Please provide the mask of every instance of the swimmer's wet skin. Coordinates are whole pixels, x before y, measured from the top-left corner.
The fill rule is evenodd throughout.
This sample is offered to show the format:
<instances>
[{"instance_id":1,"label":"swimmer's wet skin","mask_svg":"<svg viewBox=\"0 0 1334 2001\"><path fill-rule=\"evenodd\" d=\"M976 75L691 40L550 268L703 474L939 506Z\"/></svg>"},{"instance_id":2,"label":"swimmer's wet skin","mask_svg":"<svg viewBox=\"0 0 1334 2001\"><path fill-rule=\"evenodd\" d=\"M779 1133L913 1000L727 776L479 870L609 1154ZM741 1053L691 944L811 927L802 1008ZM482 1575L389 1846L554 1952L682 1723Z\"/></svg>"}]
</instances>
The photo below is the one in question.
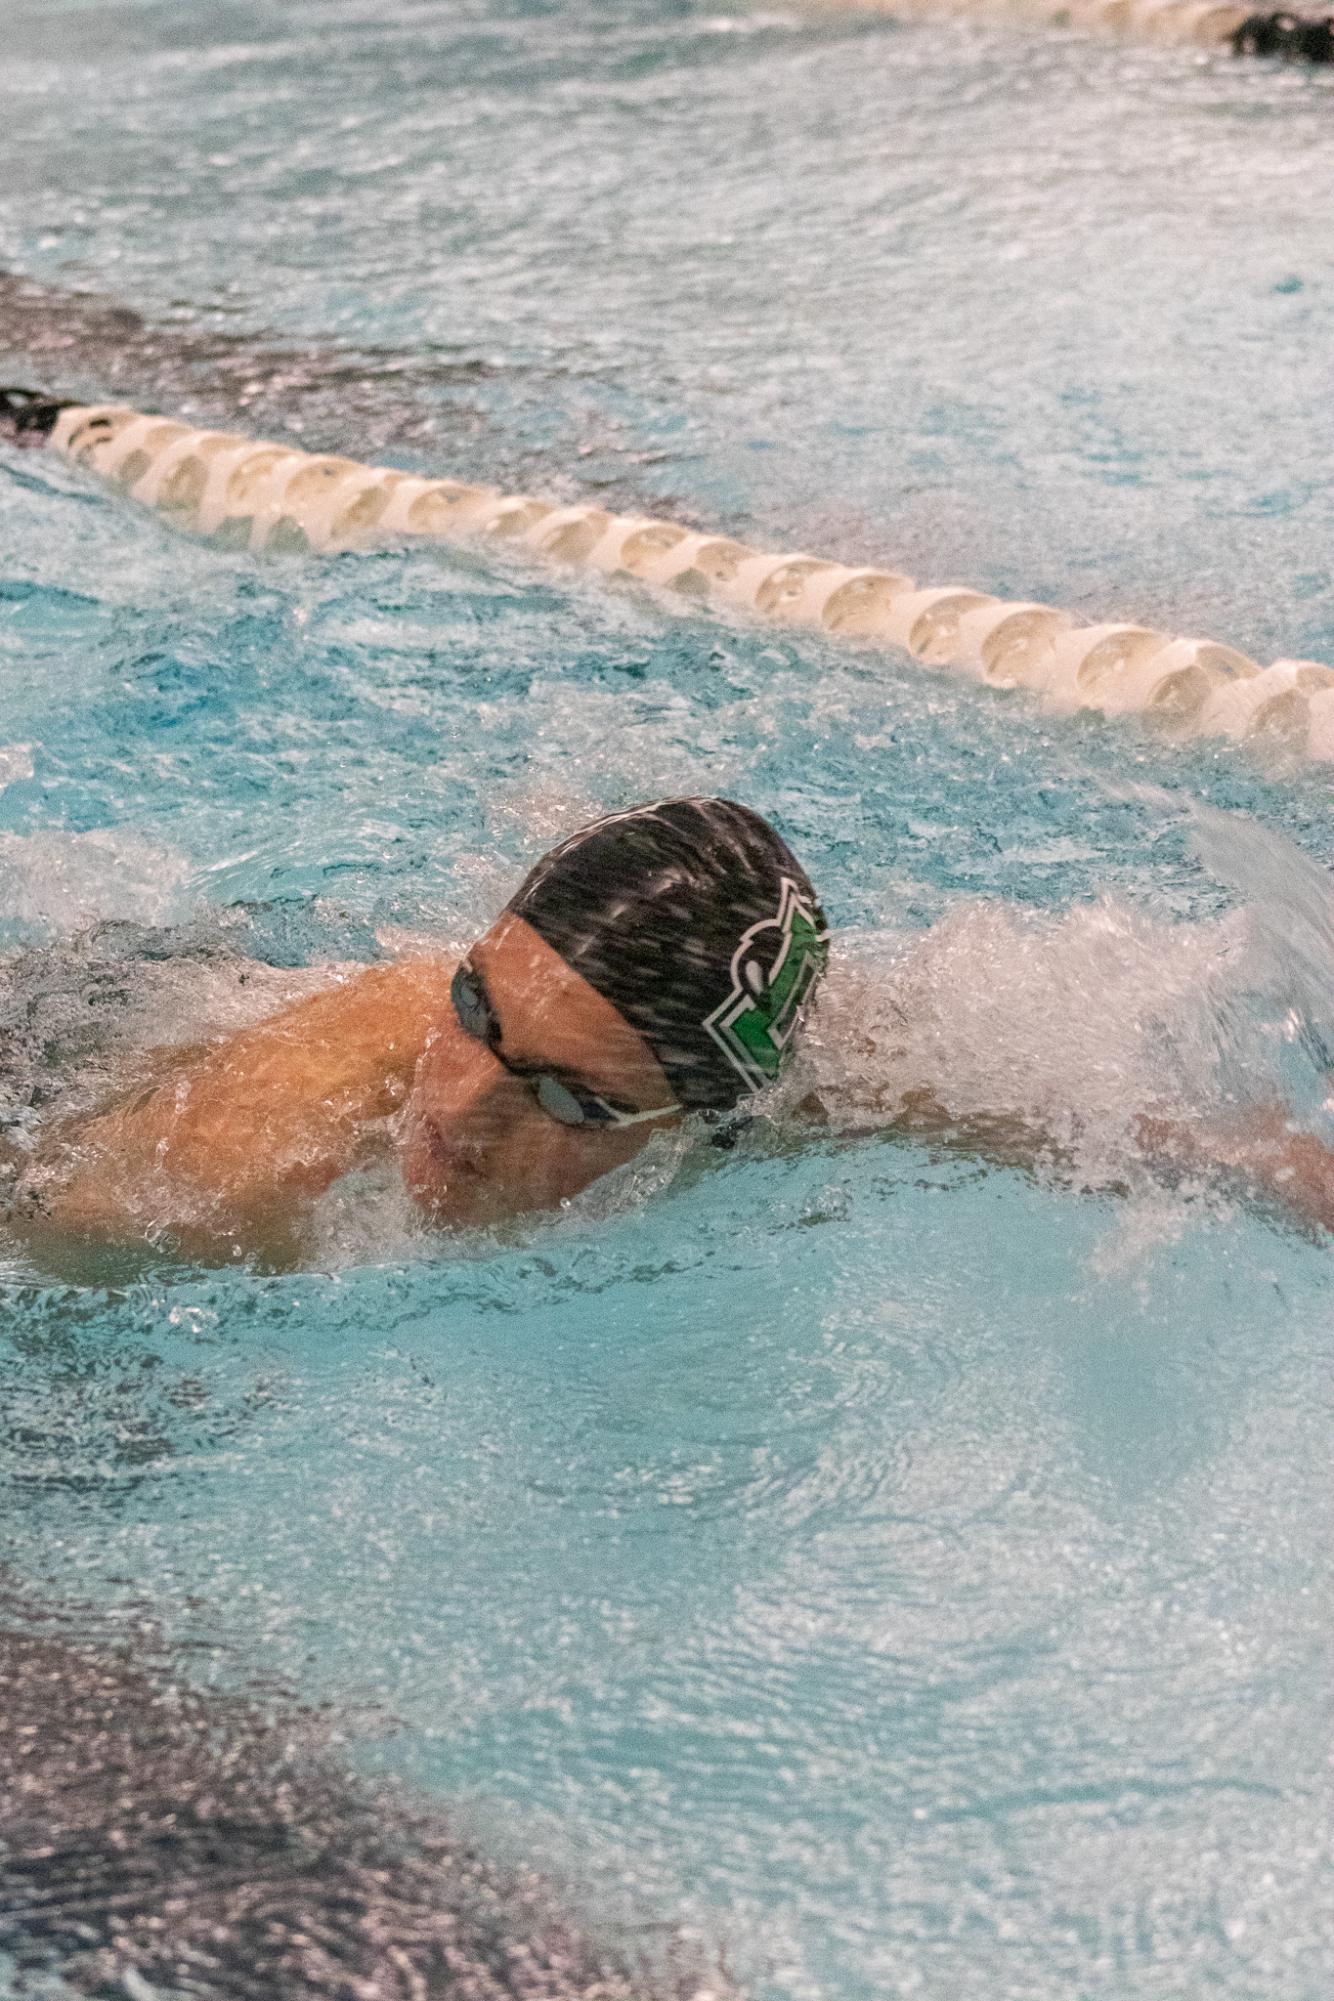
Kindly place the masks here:
<instances>
[{"instance_id":1,"label":"swimmer's wet skin","mask_svg":"<svg viewBox=\"0 0 1334 2001\"><path fill-rule=\"evenodd\" d=\"M728 1139L750 1096L784 1074L828 959L827 927L814 888L786 844L757 814L724 799L667 800L610 816L574 835L544 859L461 963L426 955L366 968L206 1047L166 1055L139 1088L49 1135L18 1179L9 1216L47 1260L93 1245L197 1257L292 1263L308 1253L314 1200L347 1172L389 1155L425 1216L443 1227L487 1226L561 1205L690 1115ZM1134 1124L1145 1157L1171 1176L1223 1175L1307 1225L1334 1231L1334 1153L1275 1108L1191 1123L1144 1114ZM941 1095L910 1087L874 1110L873 1128L1023 1169L1060 1160L1048 1137L1005 1116L956 1118ZM817 1119L830 1115L809 1095L800 1110Z\"/></svg>"},{"instance_id":2,"label":"swimmer's wet skin","mask_svg":"<svg viewBox=\"0 0 1334 2001\"><path fill-rule=\"evenodd\" d=\"M667 800L608 817L566 840L540 863L462 965L425 955L369 968L209 1046L169 1058L142 1088L48 1138L16 1187L12 1216L36 1238L150 1245L197 1257L300 1258L314 1199L350 1170L396 1150L408 1190L431 1219L447 1226L483 1226L559 1205L639 1152L653 1132L693 1114L717 1123L785 1069L828 957L826 922L808 877L784 842L755 812L723 799Z\"/></svg>"}]
</instances>

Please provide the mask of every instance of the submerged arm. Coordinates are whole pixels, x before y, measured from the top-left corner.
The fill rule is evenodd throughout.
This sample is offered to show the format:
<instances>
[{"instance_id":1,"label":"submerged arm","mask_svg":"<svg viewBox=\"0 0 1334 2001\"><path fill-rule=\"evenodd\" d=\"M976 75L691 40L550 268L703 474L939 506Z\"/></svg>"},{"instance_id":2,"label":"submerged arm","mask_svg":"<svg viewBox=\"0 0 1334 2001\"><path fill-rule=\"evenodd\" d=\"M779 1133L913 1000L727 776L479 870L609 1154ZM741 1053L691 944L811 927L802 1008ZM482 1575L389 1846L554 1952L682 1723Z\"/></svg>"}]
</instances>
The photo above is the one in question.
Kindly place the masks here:
<instances>
[{"instance_id":1,"label":"submerged arm","mask_svg":"<svg viewBox=\"0 0 1334 2001\"><path fill-rule=\"evenodd\" d=\"M1249 1196L1266 1198L1300 1223L1334 1235L1334 1150L1318 1136L1297 1126L1285 1106L1256 1106L1227 1117L1204 1117L1196 1121L1145 1113L1132 1120L1133 1135L1146 1167L1169 1178L1185 1173L1222 1178ZM877 1119L875 1128L908 1140L922 1140L951 1152L966 1153L993 1164L1031 1173L1044 1163L1058 1166L1069 1157L1066 1147L1035 1124L1015 1114L956 1116L929 1087L901 1094ZM815 1099L804 1108L823 1121L843 1123Z\"/></svg>"},{"instance_id":2,"label":"submerged arm","mask_svg":"<svg viewBox=\"0 0 1334 2001\"><path fill-rule=\"evenodd\" d=\"M365 1155L369 1128L402 1104L427 1037L447 1006L452 965L438 960L414 959L371 968L175 1062L166 1078L60 1130L27 1171L16 1196L16 1215L33 1232L123 1242L169 1237L179 1246L209 1254L263 1250L288 1256L300 1240L301 1208Z\"/></svg>"},{"instance_id":3,"label":"submerged arm","mask_svg":"<svg viewBox=\"0 0 1334 2001\"><path fill-rule=\"evenodd\" d=\"M1296 1220L1334 1235L1334 1150L1318 1136L1295 1125L1283 1105L1256 1107L1230 1118L1202 1121L1199 1125L1147 1116L1137 1121L1140 1139L1149 1158L1175 1168L1221 1172L1250 1191L1273 1199Z\"/></svg>"}]
</instances>

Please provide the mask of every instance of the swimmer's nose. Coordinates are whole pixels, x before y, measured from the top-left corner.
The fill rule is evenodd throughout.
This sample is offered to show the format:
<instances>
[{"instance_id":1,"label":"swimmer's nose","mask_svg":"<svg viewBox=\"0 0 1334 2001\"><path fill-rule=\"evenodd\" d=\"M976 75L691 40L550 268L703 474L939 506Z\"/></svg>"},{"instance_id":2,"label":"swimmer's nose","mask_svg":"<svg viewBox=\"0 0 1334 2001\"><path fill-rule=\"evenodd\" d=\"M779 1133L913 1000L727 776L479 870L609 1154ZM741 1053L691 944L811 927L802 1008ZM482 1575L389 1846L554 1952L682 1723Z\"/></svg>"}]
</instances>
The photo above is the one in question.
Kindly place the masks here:
<instances>
[{"instance_id":1,"label":"swimmer's nose","mask_svg":"<svg viewBox=\"0 0 1334 2001\"><path fill-rule=\"evenodd\" d=\"M460 1037L457 1045L452 1043L444 1060L434 1065L424 1107L448 1148L460 1154L477 1151L523 1107L528 1094L523 1081L509 1074L485 1046Z\"/></svg>"}]
</instances>

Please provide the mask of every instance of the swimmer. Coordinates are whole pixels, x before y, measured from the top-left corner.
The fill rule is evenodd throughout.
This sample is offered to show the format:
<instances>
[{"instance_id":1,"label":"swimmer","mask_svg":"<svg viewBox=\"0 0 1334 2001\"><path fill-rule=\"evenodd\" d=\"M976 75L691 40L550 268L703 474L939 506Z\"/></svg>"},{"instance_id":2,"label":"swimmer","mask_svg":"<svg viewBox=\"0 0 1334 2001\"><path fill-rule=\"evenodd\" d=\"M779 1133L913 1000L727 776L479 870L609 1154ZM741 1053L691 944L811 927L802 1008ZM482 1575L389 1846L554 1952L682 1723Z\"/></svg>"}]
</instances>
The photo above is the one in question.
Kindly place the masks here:
<instances>
[{"instance_id":1,"label":"swimmer","mask_svg":"<svg viewBox=\"0 0 1334 2001\"><path fill-rule=\"evenodd\" d=\"M370 967L206 1047L164 1055L157 1076L48 1138L18 1181L11 1214L35 1239L152 1245L190 1256L248 1256L285 1263L302 1254L314 1201L340 1177L393 1149L410 1195L436 1224L482 1227L559 1205L638 1154L654 1134L692 1116L719 1129L786 1068L828 958L826 919L807 875L775 830L750 809L720 798L679 798L607 816L564 841L542 860L462 962L426 954Z\"/></svg>"},{"instance_id":2,"label":"swimmer","mask_svg":"<svg viewBox=\"0 0 1334 2001\"><path fill-rule=\"evenodd\" d=\"M485 1227L559 1207L688 1118L728 1142L753 1095L785 1073L828 960L828 929L812 883L780 836L751 809L719 798L679 798L607 816L563 842L539 864L462 962L428 952L344 974L252 1026L188 1051L156 1051L135 1089L45 1135L19 1172L9 1216L49 1262L83 1246L125 1246L205 1259L250 1257L286 1265L310 1253L315 1201L349 1171L389 1159L428 1221L447 1228ZM1129 1122L1140 1155L1166 1178L1225 1177L1308 1225L1334 1232L1334 1155L1316 1136L1295 1129L1281 1106L1190 1121L1145 1113ZM947 1078L930 1089L901 1074L884 1102L874 1087L851 1107L805 1092L797 1109L804 1118L970 1153L1020 1170L1061 1163L1061 1147L1018 1117L951 1114Z\"/></svg>"}]
</instances>

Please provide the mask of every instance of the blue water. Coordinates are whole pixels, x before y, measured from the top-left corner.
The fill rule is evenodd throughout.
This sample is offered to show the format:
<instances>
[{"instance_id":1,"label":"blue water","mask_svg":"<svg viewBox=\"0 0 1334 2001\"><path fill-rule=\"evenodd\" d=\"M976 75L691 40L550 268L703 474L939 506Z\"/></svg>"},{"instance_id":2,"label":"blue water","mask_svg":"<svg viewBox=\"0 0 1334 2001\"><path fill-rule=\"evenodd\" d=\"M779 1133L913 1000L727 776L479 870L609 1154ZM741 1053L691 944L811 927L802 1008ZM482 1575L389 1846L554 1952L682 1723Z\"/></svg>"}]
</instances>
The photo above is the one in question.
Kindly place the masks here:
<instances>
[{"instance_id":1,"label":"blue water","mask_svg":"<svg viewBox=\"0 0 1334 2001\"><path fill-rule=\"evenodd\" d=\"M871 1135L674 1163L504 1244L432 1245L379 1186L331 1202L317 1269L280 1278L161 1269L114 1287L77 1286L6 1252L0 1337L3 1560L57 1597L148 1608L204 1681L275 1677L348 1715L354 1757L472 1810L495 1848L541 1862L590 1910L691 1925L765 2001L986 1995L989 2001L1324 2001L1334 1975L1330 1252L1223 1192L1155 1189L1125 1152L1124 1116L1146 1100L1283 1091L1320 1116L1329 781L1094 721L1045 721L1015 700L828 645L676 616L649 599L465 555L259 562L185 543L40 454L0 454L0 943L47 953L77 1018L81 937L111 919L167 941L210 919L280 972L387 951L403 933L468 937L554 836L599 809L679 789L731 790L775 816L807 863L845 942L818 1064L855 1097L898 1064L891 1001L910 1000L909 1057L1079 1139L1069 1173L1033 1178ZM1318 76L1065 37L632 0L536 5L30 6L9 8L0 96L0 266L131 305L155 324L368 354L403 460L618 496L801 545L1200 630L1258 651L1334 656L1329 577L1330 86ZM193 961L166 984L130 954L126 1013L183 1034ZM40 367L54 388L103 393L106 359L74 332ZM291 430L355 454L323 405ZM425 356L487 369L421 375Z\"/></svg>"}]
</instances>

